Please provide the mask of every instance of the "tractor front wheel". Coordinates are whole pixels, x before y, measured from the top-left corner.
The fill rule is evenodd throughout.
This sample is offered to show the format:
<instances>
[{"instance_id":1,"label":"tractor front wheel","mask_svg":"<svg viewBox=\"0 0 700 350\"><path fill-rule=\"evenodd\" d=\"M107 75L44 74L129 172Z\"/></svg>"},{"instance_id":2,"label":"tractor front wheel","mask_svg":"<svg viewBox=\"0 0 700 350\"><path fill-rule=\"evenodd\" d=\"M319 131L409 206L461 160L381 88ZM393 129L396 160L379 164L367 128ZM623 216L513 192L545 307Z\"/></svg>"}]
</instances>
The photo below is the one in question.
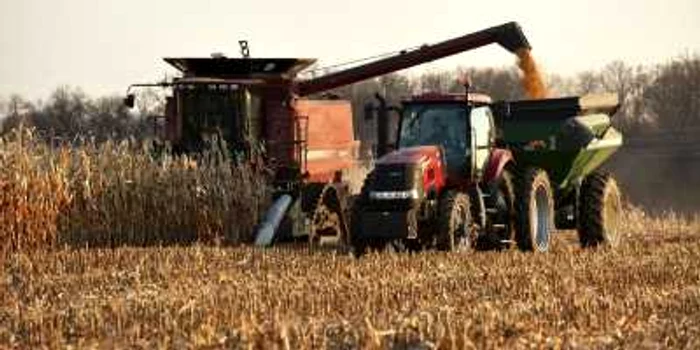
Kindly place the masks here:
<instances>
[{"instance_id":1,"label":"tractor front wheel","mask_svg":"<svg viewBox=\"0 0 700 350\"><path fill-rule=\"evenodd\" d=\"M603 245L616 246L619 242L619 229L621 221L621 217L622 205L620 191L614 178L607 174L599 173L594 173L585 178L581 186L579 208L579 220L577 228L580 242L583 247L592 247Z\"/></svg>"},{"instance_id":2,"label":"tractor front wheel","mask_svg":"<svg viewBox=\"0 0 700 350\"><path fill-rule=\"evenodd\" d=\"M473 226L471 215L470 202L468 195L464 193L456 191L448 191L440 201L438 217L438 231L436 239L436 249L444 251L465 251L471 249L475 242L475 230Z\"/></svg>"},{"instance_id":3,"label":"tractor front wheel","mask_svg":"<svg viewBox=\"0 0 700 350\"><path fill-rule=\"evenodd\" d=\"M517 243L519 248L524 251L533 251L544 252L549 250L550 244L551 233L554 227L553 218L554 206L551 185L547 174L544 170L536 168L528 168L519 176L517 190L517 196L518 208L516 217L518 222Z\"/></svg>"}]
</instances>

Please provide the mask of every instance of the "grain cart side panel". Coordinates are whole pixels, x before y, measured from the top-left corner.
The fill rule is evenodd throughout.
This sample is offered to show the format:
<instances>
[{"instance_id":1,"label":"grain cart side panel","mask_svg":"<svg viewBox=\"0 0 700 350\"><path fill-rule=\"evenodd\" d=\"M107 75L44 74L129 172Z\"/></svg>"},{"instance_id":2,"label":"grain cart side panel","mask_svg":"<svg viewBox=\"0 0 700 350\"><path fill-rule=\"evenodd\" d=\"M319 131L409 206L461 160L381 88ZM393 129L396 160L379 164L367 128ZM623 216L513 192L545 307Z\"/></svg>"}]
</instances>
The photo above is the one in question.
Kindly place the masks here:
<instances>
[{"instance_id":1,"label":"grain cart side panel","mask_svg":"<svg viewBox=\"0 0 700 350\"><path fill-rule=\"evenodd\" d=\"M618 108L617 95L605 94L564 98L509 102L494 107L503 131L502 139L513 151L516 161L522 165L531 165L546 169L554 186L564 194L573 189L571 185L579 183L582 179L603 164L622 144L622 135L611 126L611 118Z\"/></svg>"}]
</instances>

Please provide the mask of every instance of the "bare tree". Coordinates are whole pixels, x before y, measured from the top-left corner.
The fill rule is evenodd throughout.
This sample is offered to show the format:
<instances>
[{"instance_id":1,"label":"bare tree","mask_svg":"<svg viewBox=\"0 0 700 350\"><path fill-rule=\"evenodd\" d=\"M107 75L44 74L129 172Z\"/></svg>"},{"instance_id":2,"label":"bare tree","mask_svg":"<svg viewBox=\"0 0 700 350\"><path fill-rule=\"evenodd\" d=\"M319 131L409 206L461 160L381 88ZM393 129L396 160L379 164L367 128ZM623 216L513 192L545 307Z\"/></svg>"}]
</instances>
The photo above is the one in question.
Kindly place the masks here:
<instances>
[{"instance_id":1,"label":"bare tree","mask_svg":"<svg viewBox=\"0 0 700 350\"><path fill-rule=\"evenodd\" d=\"M465 75L470 78L474 90L488 94L495 100L511 100L523 98L525 96L517 69L501 68L489 68L481 69L469 68L467 69L461 68L457 70L458 75Z\"/></svg>"},{"instance_id":2,"label":"bare tree","mask_svg":"<svg viewBox=\"0 0 700 350\"><path fill-rule=\"evenodd\" d=\"M644 99L649 109L654 116L659 127L668 130L681 130L693 127L700 127L700 56L684 57L677 59L670 63L657 67L656 74L651 84L644 89Z\"/></svg>"},{"instance_id":3,"label":"bare tree","mask_svg":"<svg viewBox=\"0 0 700 350\"><path fill-rule=\"evenodd\" d=\"M626 64L621 61L614 61L603 68L600 74L600 86L603 91L617 93L621 105L615 120L617 126L624 131L629 132L636 128L640 128L642 123L646 120L645 115L643 99L643 93L644 89L649 83L649 76L642 67L635 68Z\"/></svg>"},{"instance_id":4,"label":"bare tree","mask_svg":"<svg viewBox=\"0 0 700 350\"><path fill-rule=\"evenodd\" d=\"M69 139L79 135L87 134L87 123L92 102L81 89L63 86L56 89L51 95L47 104L33 114L32 119L34 126L45 133L47 137L63 139Z\"/></svg>"},{"instance_id":5,"label":"bare tree","mask_svg":"<svg viewBox=\"0 0 700 350\"><path fill-rule=\"evenodd\" d=\"M389 104L394 105L399 104L401 100L410 96L412 92L412 85L410 80L406 76L398 74L388 74L378 78L378 86L381 91L376 91L385 96Z\"/></svg>"},{"instance_id":6,"label":"bare tree","mask_svg":"<svg viewBox=\"0 0 700 350\"><path fill-rule=\"evenodd\" d=\"M576 78L576 94L582 95L594 93L598 93L603 91L602 78L600 74L594 71L584 71L586 72L579 73Z\"/></svg>"},{"instance_id":7,"label":"bare tree","mask_svg":"<svg viewBox=\"0 0 700 350\"><path fill-rule=\"evenodd\" d=\"M421 92L429 92L444 93L451 92L457 84L459 77L454 75L453 72L445 71L437 71L435 72L426 72L420 75L417 86Z\"/></svg>"},{"instance_id":8,"label":"bare tree","mask_svg":"<svg viewBox=\"0 0 700 350\"><path fill-rule=\"evenodd\" d=\"M109 139L125 139L129 137L138 137L145 131L136 129L138 124L136 119L130 115L128 110L123 104L121 97L113 96L115 97L103 97L96 100L90 105L87 129L88 134L95 137L99 141L103 141Z\"/></svg>"},{"instance_id":9,"label":"bare tree","mask_svg":"<svg viewBox=\"0 0 700 350\"><path fill-rule=\"evenodd\" d=\"M165 96L163 88L147 88L139 91L137 100L137 107L140 114L146 116L158 116L164 114L165 102Z\"/></svg>"},{"instance_id":10,"label":"bare tree","mask_svg":"<svg viewBox=\"0 0 700 350\"><path fill-rule=\"evenodd\" d=\"M572 96L577 94L577 80L571 77L555 74L551 74L547 76L547 87L549 91L551 97L555 97Z\"/></svg>"},{"instance_id":11,"label":"bare tree","mask_svg":"<svg viewBox=\"0 0 700 350\"><path fill-rule=\"evenodd\" d=\"M2 135L21 125L30 126L33 124L32 115L35 111L34 105L30 102L18 95L15 94L10 97L5 106L6 110L5 118L2 121Z\"/></svg>"}]
</instances>

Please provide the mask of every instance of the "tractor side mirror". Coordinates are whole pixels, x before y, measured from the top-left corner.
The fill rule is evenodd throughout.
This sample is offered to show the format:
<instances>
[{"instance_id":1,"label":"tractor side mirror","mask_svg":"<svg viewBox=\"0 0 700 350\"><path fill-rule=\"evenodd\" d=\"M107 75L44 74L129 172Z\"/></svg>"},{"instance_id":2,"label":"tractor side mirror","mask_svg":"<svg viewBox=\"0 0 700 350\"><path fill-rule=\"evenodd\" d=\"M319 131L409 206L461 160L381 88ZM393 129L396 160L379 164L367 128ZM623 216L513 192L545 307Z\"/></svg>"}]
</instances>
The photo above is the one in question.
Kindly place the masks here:
<instances>
[{"instance_id":1,"label":"tractor side mirror","mask_svg":"<svg viewBox=\"0 0 700 350\"><path fill-rule=\"evenodd\" d=\"M134 108L135 104L135 95L133 94L128 94L124 99L124 105L129 108Z\"/></svg>"}]
</instances>

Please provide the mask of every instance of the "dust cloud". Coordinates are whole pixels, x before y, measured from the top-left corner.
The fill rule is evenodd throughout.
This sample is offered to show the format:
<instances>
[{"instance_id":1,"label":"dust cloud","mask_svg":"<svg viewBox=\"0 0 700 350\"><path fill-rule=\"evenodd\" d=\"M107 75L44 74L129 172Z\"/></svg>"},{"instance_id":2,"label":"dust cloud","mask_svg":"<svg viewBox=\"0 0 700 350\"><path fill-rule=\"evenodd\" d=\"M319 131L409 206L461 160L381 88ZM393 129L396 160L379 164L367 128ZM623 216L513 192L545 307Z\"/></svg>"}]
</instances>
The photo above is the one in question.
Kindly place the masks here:
<instances>
[{"instance_id":1,"label":"dust cloud","mask_svg":"<svg viewBox=\"0 0 700 350\"><path fill-rule=\"evenodd\" d=\"M516 51L518 59L517 63L522 73L522 84L528 98L533 99L542 99L548 97L548 92L541 73L534 58L531 53L530 49L524 48Z\"/></svg>"}]
</instances>

